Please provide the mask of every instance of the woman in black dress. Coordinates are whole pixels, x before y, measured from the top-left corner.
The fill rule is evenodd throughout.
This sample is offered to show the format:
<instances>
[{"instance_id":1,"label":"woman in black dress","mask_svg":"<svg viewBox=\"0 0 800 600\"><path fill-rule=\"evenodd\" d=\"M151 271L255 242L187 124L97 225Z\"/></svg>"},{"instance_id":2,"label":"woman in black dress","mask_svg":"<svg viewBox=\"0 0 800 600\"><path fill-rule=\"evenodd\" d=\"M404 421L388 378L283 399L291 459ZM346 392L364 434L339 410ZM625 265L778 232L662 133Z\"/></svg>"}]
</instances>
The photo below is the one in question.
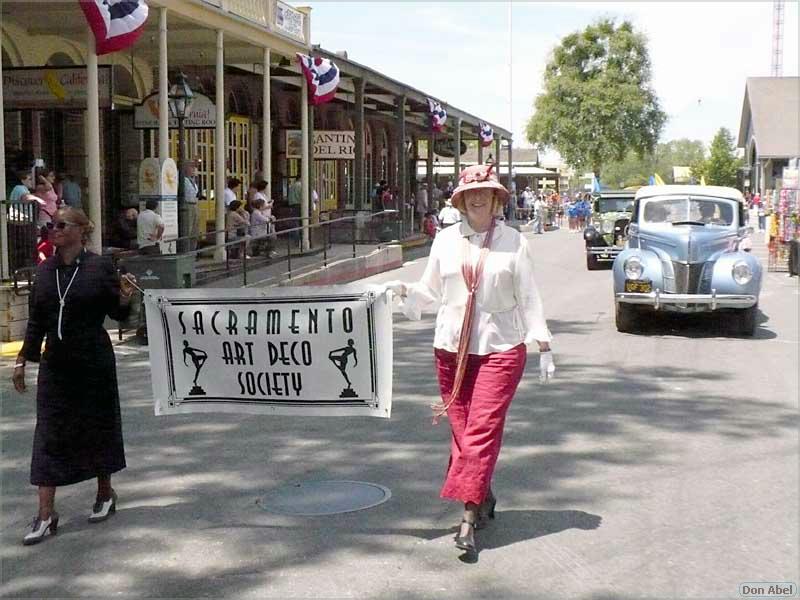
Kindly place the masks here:
<instances>
[{"instance_id":1,"label":"woman in black dress","mask_svg":"<svg viewBox=\"0 0 800 600\"><path fill-rule=\"evenodd\" d=\"M38 266L35 291L24 343L14 368L13 383L18 392L25 392L25 362L40 360L37 394L37 421L34 436L30 482L38 487L39 510L24 541L25 545L40 542L48 532L56 534L59 515L54 509L55 488L97 477L97 497L88 521L93 523L105 520L116 511L116 495L111 486L111 474L125 468L125 462L114 352L108 335L103 326L106 315L119 321L127 316L136 280L128 274L119 281L110 260L88 251L84 245L92 226L84 212L73 208L64 208L57 211L52 222L51 239L57 253ZM41 344L46 335L46 349L41 354Z\"/></svg>"}]
</instances>

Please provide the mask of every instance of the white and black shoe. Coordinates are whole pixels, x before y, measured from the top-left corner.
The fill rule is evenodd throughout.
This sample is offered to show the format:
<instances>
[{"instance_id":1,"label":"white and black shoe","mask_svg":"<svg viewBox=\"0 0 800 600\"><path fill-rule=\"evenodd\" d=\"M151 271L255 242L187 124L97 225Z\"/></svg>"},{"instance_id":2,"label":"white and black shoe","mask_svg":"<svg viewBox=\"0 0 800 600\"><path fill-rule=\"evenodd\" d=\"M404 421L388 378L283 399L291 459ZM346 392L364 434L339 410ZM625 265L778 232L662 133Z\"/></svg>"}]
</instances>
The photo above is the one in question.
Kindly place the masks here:
<instances>
[{"instance_id":1,"label":"white and black shoe","mask_svg":"<svg viewBox=\"0 0 800 600\"><path fill-rule=\"evenodd\" d=\"M98 500L94 503L91 514L88 518L88 523L98 523L106 520L115 513L116 509L117 496L115 491L112 488L112 494L110 499L105 501Z\"/></svg>"},{"instance_id":2,"label":"white and black shoe","mask_svg":"<svg viewBox=\"0 0 800 600\"><path fill-rule=\"evenodd\" d=\"M45 520L43 520L37 516L33 520L31 524L31 531L24 537L23 542L24 545L32 545L41 542L49 531L51 535L56 535L57 531L59 516L56 512L53 512L49 518Z\"/></svg>"}]
</instances>

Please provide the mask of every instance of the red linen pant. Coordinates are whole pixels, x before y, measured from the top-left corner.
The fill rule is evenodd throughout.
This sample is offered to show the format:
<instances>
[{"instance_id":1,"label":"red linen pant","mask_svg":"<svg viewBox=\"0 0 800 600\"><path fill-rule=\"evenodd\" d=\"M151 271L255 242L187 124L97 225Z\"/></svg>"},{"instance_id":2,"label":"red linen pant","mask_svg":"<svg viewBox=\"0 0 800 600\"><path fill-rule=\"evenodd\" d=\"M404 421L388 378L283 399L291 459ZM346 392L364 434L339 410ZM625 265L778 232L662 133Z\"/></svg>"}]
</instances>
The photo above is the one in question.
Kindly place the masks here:
<instances>
[{"instance_id":1,"label":"red linen pant","mask_svg":"<svg viewBox=\"0 0 800 600\"><path fill-rule=\"evenodd\" d=\"M465 502L482 503L488 491L501 446L506 414L521 378L526 363L527 353L525 344L520 344L510 350L486 355L469 355L460 397L451 404L447 412L452 431L451 454L446 477L440 497ZM456 373L457 354L439 349L434 349L441 393L444 400L449 397Z\"/></svg>"}]
</instances>

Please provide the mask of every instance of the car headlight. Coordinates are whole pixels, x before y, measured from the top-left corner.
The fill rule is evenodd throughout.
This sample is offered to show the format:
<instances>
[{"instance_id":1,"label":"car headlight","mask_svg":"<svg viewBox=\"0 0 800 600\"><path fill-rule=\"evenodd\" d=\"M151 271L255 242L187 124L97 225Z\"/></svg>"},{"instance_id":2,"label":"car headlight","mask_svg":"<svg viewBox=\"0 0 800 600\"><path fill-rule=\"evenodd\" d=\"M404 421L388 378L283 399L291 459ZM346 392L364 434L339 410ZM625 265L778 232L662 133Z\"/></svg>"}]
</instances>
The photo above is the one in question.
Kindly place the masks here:
<instances>
[{"instance_id":1,"label":"car headlight","mask_svg":"<svg viewBox=\"0 0 800 600\"><path fill-rule=\"evenodd\" d=\"M604 221L602 224L602 229L603 233L610 233L613 231L614 227L614 222L612 221Z\"/></svg>"},{"instance_id":2,"label":"car headlight","mask_svg":"<svg viewBox=\"0 0 800 600\"><path fill-rule=\"evenodd\" d=\"M751 281L753 276L752 270L748 263L744 261L737 261L732 268L732 275L736 283L740 285L745 285Z\"/></svg>"},{"instance_id":3,"label":"car headlight","mask_svg":"<svg viewBox=\"0 0 800 600\"><path fill-rule=\"evenodd\" d=\"M644 269L640 258L636 256L631 256L624 262L624 271L627 279L636 280L642 277Z\"/></svg>"},{"instance_id":4,"label":"car headlight","mask_svg":"<svg viewBox=\"0 0 800 600\"><path fill-rule=\"evenodd\" d=\"M595 228L593 226L589 226L584 232L584 239L588 241L589 241L593 240L596 236L597 232Z\"/></svg>"}]
</instances>

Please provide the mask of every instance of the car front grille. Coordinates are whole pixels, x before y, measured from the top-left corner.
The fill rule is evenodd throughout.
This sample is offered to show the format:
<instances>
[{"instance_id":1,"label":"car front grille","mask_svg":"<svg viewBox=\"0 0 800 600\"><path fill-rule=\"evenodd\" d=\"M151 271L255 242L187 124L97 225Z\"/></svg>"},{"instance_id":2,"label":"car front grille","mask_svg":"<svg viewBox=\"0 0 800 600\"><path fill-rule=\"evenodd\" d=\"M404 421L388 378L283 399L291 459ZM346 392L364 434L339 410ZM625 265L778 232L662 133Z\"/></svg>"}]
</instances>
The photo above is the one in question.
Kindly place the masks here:
<instances>
[{"instance_id":1,"label":"car front grille","mask_svg":"<svg viewBox=\"0 0 800 600\"><path fill-rule=\"evenodd\" d=\"M675 293L699 293L700 281L704 265L705 263L687 264L674 261L672 263L675 275Z\"/></svg>"}]
</instances>

